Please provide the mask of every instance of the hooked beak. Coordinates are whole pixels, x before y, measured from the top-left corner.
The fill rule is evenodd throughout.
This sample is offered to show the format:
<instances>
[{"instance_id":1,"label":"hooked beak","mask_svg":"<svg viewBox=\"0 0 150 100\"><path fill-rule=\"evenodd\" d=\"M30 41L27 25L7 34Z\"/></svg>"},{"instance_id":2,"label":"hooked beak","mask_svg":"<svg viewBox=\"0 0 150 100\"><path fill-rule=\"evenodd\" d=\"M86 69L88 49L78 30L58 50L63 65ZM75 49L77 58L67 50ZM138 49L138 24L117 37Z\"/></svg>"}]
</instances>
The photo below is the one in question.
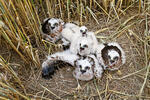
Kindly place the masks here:
<instances>
[{"instance_id":1,"label":"hooked beak","mask_svg":"<svg viewBox=\"0 0 150 100\"><path fill-rule=\"evenodd\" d=\"M85 70L80 70L82 74L86 72Z\"/></svg>"},{"instance_id":2,"label":"hooked beak","mask_svg":"<svg viewBox=\"0 0 150 100\"><path fill-rule=\"evenodd\" d=\"M80 46L80 51L83 51L85 49L81 47Z\"/></svg>"}]
</instances>

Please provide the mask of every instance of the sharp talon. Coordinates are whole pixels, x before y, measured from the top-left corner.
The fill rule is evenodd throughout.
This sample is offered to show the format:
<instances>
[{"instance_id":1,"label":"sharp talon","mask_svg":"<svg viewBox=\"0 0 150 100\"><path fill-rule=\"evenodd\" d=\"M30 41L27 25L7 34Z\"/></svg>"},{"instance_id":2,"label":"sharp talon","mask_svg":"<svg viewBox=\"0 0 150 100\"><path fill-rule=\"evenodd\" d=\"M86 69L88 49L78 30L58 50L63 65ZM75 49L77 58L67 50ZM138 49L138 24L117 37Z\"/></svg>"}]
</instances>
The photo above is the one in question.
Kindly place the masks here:
<instances>
[{"instance_id":1,"label":"sharp talon","mask_svg":"<svg viewBox=\"0 0 150 100\"><path fill-rule=\"evenodd\" d=\"M78 91L80 91L82 89L79 83L79 82L77 78L77 83L78 85L76 89Z\"/></svg>"}]
</instances>

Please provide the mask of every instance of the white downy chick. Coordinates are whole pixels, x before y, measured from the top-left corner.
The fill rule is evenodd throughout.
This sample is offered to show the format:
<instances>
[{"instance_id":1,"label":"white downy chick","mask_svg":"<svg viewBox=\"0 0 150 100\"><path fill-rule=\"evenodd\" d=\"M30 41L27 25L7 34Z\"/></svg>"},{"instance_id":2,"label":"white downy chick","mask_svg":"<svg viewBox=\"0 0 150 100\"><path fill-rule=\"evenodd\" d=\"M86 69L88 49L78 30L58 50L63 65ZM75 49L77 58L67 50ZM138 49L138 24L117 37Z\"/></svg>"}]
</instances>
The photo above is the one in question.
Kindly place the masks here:
<instances>
[{"instance_id":1,"label":"white downy chick","mask_svg":"<svg viewBox=\"0 0 150 100\"><path fill-rule=\"evenodd\" d=\"M100 60L98 61L102 63L106 66L103 68L110 70L117 70L119 69L121 65L125 64L126 59L125 58L125 53L119 44L115 42L110 43L100 44L97 49L96 55L98 60Z\"/></svg>"},{"instance_id":2,"label":"white downy chick","mask_svg":"<svg viewBox=\"0 0 150 100\"><path fill-rule=\"evenodd\" d=\"M94 55L90 55L86 56L80 56L80 58L75 61L75 67L76 67L74 71L73 70L73 75L77 80L88 81L94 78L94 76L99 79L101 78L103 71L102 65L100 65L98 61Z\"/></svg>"}]
</instances>

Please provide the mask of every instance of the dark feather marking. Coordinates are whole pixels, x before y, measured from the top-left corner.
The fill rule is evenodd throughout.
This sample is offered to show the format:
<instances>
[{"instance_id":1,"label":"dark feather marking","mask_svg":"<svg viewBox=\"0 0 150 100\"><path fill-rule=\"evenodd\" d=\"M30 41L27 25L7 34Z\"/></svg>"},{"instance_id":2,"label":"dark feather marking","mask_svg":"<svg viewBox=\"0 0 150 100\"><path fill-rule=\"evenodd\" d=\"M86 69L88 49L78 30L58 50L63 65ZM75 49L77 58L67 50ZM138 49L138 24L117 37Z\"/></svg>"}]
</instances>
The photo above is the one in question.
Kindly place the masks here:
<instances>
[{"instance_id":1,"label":"dark feather marking","mask_svg":"<svg viewBox=\"0 0 150 100\"><path fill-rule=\"evenodd\" d=\"M48 18L45 22L41 24L42 26L42 32L46 34L48 34L50 32L48 20L49 22L50 18Z\"/></svg>"},{"instance_id":2,"label":"dark feather marking","mask_svg":"<svg viewBox=\"0 0 150 100\"><path fill-rule=\"evenodd\" d=\"M68 63L66 63L62 61L57 60L59 61L54 61L52 62L47 66L42 69L42 76L44 79L48 79L52 78L52 77L56 71L57 70L59 70L59 68L62 68L68 65L68 66L72 66Z\"/></svg>"},{"instance_id":3,"label":"dark feather marking","mask_svg":"<svg viewBox=\"0 0 150 100\"><path fill-rule=\"evenodd\" d=\"M67 45L63 45L63 50L66 50L70 48L70 43Z\"/></svg>"}]
</instances>

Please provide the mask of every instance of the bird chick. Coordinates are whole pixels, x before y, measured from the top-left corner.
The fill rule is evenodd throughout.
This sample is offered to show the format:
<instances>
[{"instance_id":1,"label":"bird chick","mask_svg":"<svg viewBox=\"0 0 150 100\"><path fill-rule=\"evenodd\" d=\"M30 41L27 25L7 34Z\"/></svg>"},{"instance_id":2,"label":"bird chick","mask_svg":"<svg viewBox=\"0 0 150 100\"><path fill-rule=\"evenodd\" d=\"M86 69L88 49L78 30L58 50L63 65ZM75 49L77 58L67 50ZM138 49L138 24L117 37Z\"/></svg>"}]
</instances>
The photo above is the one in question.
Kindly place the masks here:
<instances>
[{"instance_id":1,"label":"bird chick","mask_svg":"<svg viewBox=\"0 0 150 100\"><path fill-rule=\"evenodd\" d=\"M73 76L77 79L85 81L89 81L89 80L93 79L94 76L99 79L101 78L103 71L102 65L100 65L98 61L94 55L89 55L85 56L80 56L80 58L76 60L74 64L75 64L75 70L73 72Z\"/></svg>"},{"instance_id":2,"label":"bird chick","mask_svg":"<svg viewBox=\"0 0 150 100\"><path fill-rule=\"evenodd\" d=\"M96 52L97 60L98 58L99 62L103 63L105 66L104 68L110 70L118 70L122 64L124 64L126 60L125 57L125 53L119 44L115 42L110 43L100 44L97 49Z\"/></svg>"},{"instance_id":3,"label":"bird chick","mask_svg":"<svg viewBox=\"0 0 150 100\"><path fill-rule=\"evenodd\" d=\"M86 26L81 26L80 29L80 31L83 37L86 36L87 36L87 32L88 30Z\"/></svg>"},{"instance_id":4,"label":"bird chick","mask_svg":"<svg viewBox=\"0 0 150 100\"><path fill-rule=\"evenodd\" d=\"M96 42L95 44L95 41L93 41L93 39L89 37L79 37L78 39L73 41L70 46L70 51L73 53L78 54L83 56L84 55L94 54L96 50L96 46L94 45L98 43Z\"/></svg>"},{"instance_id":5,"label":"bird chick","mask_svg":"<svg viewBox=\"0 0 150 100\"><path fill-rule=\"evenodd\" d=\"M56 18L46 18L43 23L44 24L40 24L43 25L41 27L41 31L43 32L41 32L44 38L49 41L55 43L61 38L61 32L64 26L64 22L60 19Z\"/></svg>"}]
</instances>

